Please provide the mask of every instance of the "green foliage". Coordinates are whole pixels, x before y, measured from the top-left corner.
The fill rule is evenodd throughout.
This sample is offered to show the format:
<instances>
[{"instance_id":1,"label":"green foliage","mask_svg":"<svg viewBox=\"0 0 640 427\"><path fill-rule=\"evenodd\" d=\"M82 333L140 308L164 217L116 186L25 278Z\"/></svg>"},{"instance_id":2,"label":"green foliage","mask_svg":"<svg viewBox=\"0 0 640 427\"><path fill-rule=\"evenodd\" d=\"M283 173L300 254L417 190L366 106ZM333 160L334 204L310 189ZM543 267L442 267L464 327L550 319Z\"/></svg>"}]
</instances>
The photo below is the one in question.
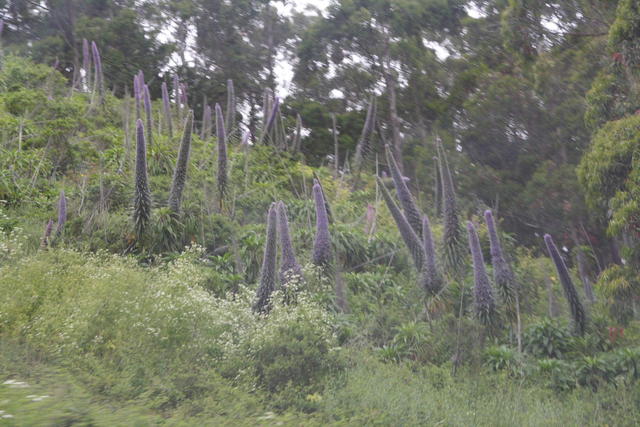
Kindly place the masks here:
<instances>
[{"instance_id":1,"label":"green foliage","mask_svg":"<svg viewBox=\"0 0 640 427\"><path fill-rule=\"evenodd\" d=\"M539 358L562 358L564 354L568 351L570 333L566 329L549 319L546 319L536 324L531 326L526 330L523 338L525 351Z\"/></svg>"}]
</instances>

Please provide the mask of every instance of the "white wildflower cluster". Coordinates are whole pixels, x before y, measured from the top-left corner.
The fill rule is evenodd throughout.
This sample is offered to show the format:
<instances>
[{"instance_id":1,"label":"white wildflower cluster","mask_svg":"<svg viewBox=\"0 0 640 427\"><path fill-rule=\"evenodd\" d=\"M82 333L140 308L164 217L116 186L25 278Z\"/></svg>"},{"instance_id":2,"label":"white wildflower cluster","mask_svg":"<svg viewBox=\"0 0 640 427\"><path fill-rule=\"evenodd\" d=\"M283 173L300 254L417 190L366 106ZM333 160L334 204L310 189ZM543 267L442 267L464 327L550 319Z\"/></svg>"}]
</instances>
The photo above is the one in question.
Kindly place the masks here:
<instances>
[{"instance_id":1,"label":"white wildflower cluster","mask_svg":"<svg viewBox=\"0 0 640 427\"><path fill-rule=\"evenodd\" d=\"M3 263L18 258L24 254L25 249L28 238L21 227L13 227L11 230L7 231L0 229L0 262ZM4 211L0 210L0 223L7 223L11 220Z\"/></svg>"}]
</instances>

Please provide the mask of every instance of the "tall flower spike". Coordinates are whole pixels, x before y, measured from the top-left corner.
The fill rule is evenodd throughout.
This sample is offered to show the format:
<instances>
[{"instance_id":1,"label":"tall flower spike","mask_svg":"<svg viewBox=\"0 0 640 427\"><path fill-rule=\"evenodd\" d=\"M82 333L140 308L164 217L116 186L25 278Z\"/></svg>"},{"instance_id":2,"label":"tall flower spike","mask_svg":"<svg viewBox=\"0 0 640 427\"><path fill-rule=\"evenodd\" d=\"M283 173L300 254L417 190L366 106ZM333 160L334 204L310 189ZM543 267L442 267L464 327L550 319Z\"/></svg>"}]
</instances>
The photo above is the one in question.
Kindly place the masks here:
<instances>
[{"instance_id":1,"label":"tall flower spike","mask_svg":"<svg viewBox=\"0 0 640 427\"><path fill-rule=\"evenodd\" d=\"M137 119L136 126L136 155L135 178L135 187L134 200L133 219L136 238L140 239L144 232L151 218L151 210L152 206L151 195L148 182L146 154L146 147L143 123L141 119Z\"/></svg>"},{"instance_id":2,"label":"tall flower spike","mask_svg":"<svg viewBox=\"0 0 640 427\"><path fill-rule=\"evenodd\" d=\"M41 242L41 248L45 248L49 245L50 239L52 233L53 225L53 220L51 219L50 218L45 227L44 233Z\"/></svg>"},{"instance_id":3,"label":"tall flower spike","mask_svg":"<svg viewBox=\"0 0 640 427\"><path fill-rule=\"evenodd\" d=\"M493 268L494 276L494 280L499 294L504 303L511 309L515 299L515 290L516 284L515 277L511 268L505 259L500 241L498 236L494 219L491 210L486 210L484 214L490 241L491 261ZM510 317L516 313L510 312Z\"/></svg>"},{"instance_id":4,"label":"tall flower spike","mask_svg":"<svg viewBox=\"0 0 640 427\"><path fill-rule=\"evenodd\" d=\"M289 228L289 224L285 205L281 200L277 204L278 231L281 247L281 254L280 279L283 286L285 287L292 278L292 276L302 277L302 270L296 259L291 240Z\"/></svg>"},{"instance_id":5,"label":"tall flower spike","mask_svg":"<svg viewBox=\"0 0 640 427\"><path fill-rule=\"evenodd\" d=\"M227 192L228 177L227 176L227 145L225 128L224 123L224 117L220 107L217 103L215 107L216 115L216 128L218 151L217 183L218 185L218 195L220 206Z\"/></svg>"},{"instance_id":6,"label":"tall flower spike","mask_svg":"<svg viewBox=\"0 0 640 427\"><path fill-rule=\"evenodd\" d=\"M444 280L438 269L436 254L430 224L428 217L424 214L422 224L423 244L425 256L421 273L421 283L423 288L428 294L435 295L441 290L444 284Z\"/></svg>"},{"instance_id":7,"label":"tall flower spike","mask_svg":"<svg viewBox=\"0 0 640 427\"><path fill-rule=\"evenodd\" d=\"M468 221L467 226L469 245L472 256L474 275L474 306L476 315L483 324L488 325L495 323L496 309L495 301L489 279L486 271L483 257L477 233L474 224Z\"/></svg>"},{"instance_id":8,"label":"tall flower spike","mask_svg":"<svg viewBox=\"0 0 640 427\"><path fill-rule=\"evenodd\" d=\"M153 124L152 109L150 97L150 93L148 87L145 83L143 86L144 104L146 116L147 128L147 143L150 148L153 144Z\"/></svg>"},{"instance_id":9,"label":"tall flower spike","mask_svg":"<svg viewBox=\"0 0 640 427\"><path fill-rule=\"evenodd\" d=\"M315 171L313 171L313 175L314 181L318 183L320 187L325 205L325 211L326 209L329 224L333 224L334 220L333 217L333 213L325 193L323 185L321 180Z\"/></svg>"},{"instance_id":10,"label":"tall flower spike","mask_svg":"<svg viewBox=\"0 0 640 427\"><path fill-rule=\"evenodd\" d=\"M575 332L579 335L584 335L586 329L587 317L579 296L574 286L565 263L560 254L552 238L549 234L545 234L544 239L546 245L550 256L554 263L570 309Z\"/></svg>"},{"instance_id":11,"label":"tall flower spike","mask_svg":"<svg viewBox=\"0 0 640 427\"><path fill-rule=\"evenodd\" d=\"M169 207L174 214L179 214L181 207L182 197L186 181L188 166L193 125L193 111L189 110L186 120L180 147L173 176L172 185L169 197L168 204Z\"/></svg>"},{"instance_id":12,"label":"tall flower spike","mask_svg":"<svg viewBox=\"0 0 640 427\"><path fill-rule=\"evenodd\" d=\"M83 39L83 45L82 49L83 55L83 67L85 75L84 76L84 83L86 87L86 90L90 90L91 74L91 60L89 44L87 39Z\"/></svg>"},{"instance_id":13,"label":"tall flower spike","mask_svg":"<svg viewBox=\"0 0 640 427\"><path fill-rule=\"evenodd\" d=\"M166 82L163 82L161 86L163 109L164 120L166 124L167 130L170 138L174 137L173 136L173 125L172 120L170 103L168 89Z\"/></svg>"},{"instance_id":14,"label":"tall flower spike","mask_svg":"<svg viewBox=\"0 0 640 427\"><path fill-rule=\"evenodd\" d=\"M388 190L380 177L377 177L378 185L381 191L386 204L391 214L395 221L401 236L407 247L412 257L415 266L418 271L422 270L425 255L423 245L419 238L405 217L396 204Z\"/></svg>"},{"instance_id":15,"label":"tall flower spike","mask_svg":"<svg viewBox=\"0 0 640 427\"><path fill-rule=\"evenodd\" d=\"M280 99L276 96L273 102L269 116L268 120L266 123L261 136L261 142L263 142L265 138L271 131L275 123L278 116L279 109Z\"/></svg>"},{"instance_id":16,"label":"tall flower spike","mask_svg":"<svg viewBox=\"0 0 640 427\"><path fill-rule=\"evenodd\" d=\"M232 79L227 79L227 105L225 126L228 131L232 132L235 126L236 110L236 103L234 85Z\"/></svg>"},{"instance_id":17,"label":"tall flower spike","mask_svg":"<svg viewBox=\"0 0 640 427\"><path fill-rule=\"evenodd\" d=\"M58 204L58 220L56 230L56 236L59 236L62 232L67 219L67 202L64 190L61 190L60 192Z\"/></svg>"},{"instance_id":18,"label":"tall flower spike","mask_svg":"<svg viewBox=\"0 0 640 427\"><path fill-rule=\"evenodd\" d=\"M100 54L96 44L93 40L91 43L92 51L94 66L94 74L95 87L97 91L99 98L99 103L103 103L104 99L104 82L102 66Z\"/></svg>"},{"instance_id":19,"label":"tall flower spike","mask_svg":"<svg viewBox=\"0 0 640 427\"><path fill-rule=\"evenodd\" d=\"M443 200L442 201L444 230L443 234L444 262L447 272L455 276L462 276L465 264L464 246L461 226L459 221L454 186L452 176L444 152L438 143L438 149L440 156L439 166Z\"/></svg>"},{"instance_id":20,"label":"tall flower spike","mask_svg":"<svg viewBox=\"0 0 640 427\"><path fill-rule=\"evenodd\" d=\"M276 269L277 247L277 216L275 203L272 203L269 210L267 220L267 229L265 246L259 284L256 294L256 300L253 307L254 312L265 313L269 311L270 305L270 297L276 286Z\"/></svg>"},{"instance_id":21,"label":"tall flower spike","mask_svg":"<svg viewBox=\"0 0 640 427\"><path fill-rule=\"evenodd\" d=\"M331 240L329 230L329 225L325 202L320 185L316 179L313 186L313 194L315 203L316 217L316 232L313 251L312 262L318 266L326 266L331 262L332 258Z\"/></svg>"},{"instance_id":22,"label":"tall flower spike","mask_svg":"<svg viewBox=\"0 0 640 427\"><path fill-rule=\"evenodd\" d=\"M422 236L422 225L421 214L416 205L413 197L402 175L395 159L388 145L386 145L385 148L386 155L394 185L401 205L408 221L418 236Z\"/></svg>"},{"instance_id":23,"label":"tall flower spike","mask_svg":"<svg viewBox=\"0 0 640 427\"><path fill-rule=\"evenodd\" d=\"M371 136L375 127L376 113L376 109L377 109L375 97L372 96L368 108L365 121L360 138L357 144L353 164L353 169L357 172L365 161L368 159L371 151Z\"/></svg>"},{"instance_id":24,"label":"tall flower spike","mask_svg":"<svg viewBox=\"0 0 640 427\"><path fill-rule=\"evenodd\" d=\"M139 93L138 76L136 73L133 78L133 96L135 105L136 113L136 120L141 118L140 117L140 108Z\"/></svg>"}]
</instances>

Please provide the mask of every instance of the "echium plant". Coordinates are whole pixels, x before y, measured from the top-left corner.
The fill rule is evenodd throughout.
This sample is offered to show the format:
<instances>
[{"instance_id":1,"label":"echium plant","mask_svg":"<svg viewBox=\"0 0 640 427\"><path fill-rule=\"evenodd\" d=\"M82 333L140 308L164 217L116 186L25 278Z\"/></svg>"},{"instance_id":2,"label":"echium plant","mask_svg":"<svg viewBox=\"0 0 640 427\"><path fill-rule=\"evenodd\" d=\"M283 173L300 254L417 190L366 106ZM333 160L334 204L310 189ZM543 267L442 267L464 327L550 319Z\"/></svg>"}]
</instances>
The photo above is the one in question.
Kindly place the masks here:
<instances>
[{"instance_id":1,"label":"echium plant","mask_svg":"<svg viewBox=\"0 0 640 427\"><path fill-rule=\"evenodd\" d=\"M168 89L166 82L163 82L161 86L163 110L164 119L169 136L171 139L173 136L173 127L171 111Z\"/></svg>"},{"instance_id":2,"label":"echium plant","mask_svg":"<svg viewBox=\"0 0 640 427\"><path fill-rule=\"evenodd\" d=\"M423 242L424 254L425 254L422 271L421 272L421 285L426 292L431 295L435 295L443 288L444 282L443 278L438 268L437 258L432 235L429 218L424 214L422 224Z\"/></svg>"},{"instance_id":3,"label":"echium plant","mask_svg":"<svg viewBox=\"0 0 640 427\"><path fill-rule=\"evenodd\" d=\"M422 236L422 227L421 214L415 203L414 199L409 189L388 144L385 148L386 155L394 185L401 205L404 211L405 217L414 230L418 237Z\"/></svg>"},{"instance_id":4,"label":"echium plant","mask_svg":"<svg viewBox=\"0 0 640 427\"><path fill-rule=\"evenodd\" d=\"M459 221L455 191L451 172L446 158L438 143L440 158L438 163L440 172L440 179L442 186L442 211L444 228L443 233L444 261L444 265L446 272L452 276L462 277L465 266L464 244L461 225Z\"/></svg>"},{"instance_id":5,"label":"echium plant","mask_svg":"<svg viewBox=\"0 0 640 427\"><path fill-rule=\"evenodd\" d=\"M227 171L227 164L228 160L227 153L227 140L224 122L224 117L220 107L217 103L215 107L216 115L216 128L218 152L217 173L218 199L221 206L227 191L228 180Z\"/></svg>"},{"instance_id":6,"label":"echium plant","mask_svg":"<svg viewBox=\"0 0 640 427\"><path fill-rule=\"evenodd\" d=\"M518 350L522 351L521 332L520 303L518 293L518 284L512 269L505 257L498 235L493 215L491 210L486 210L484 215L487 226L490 242L491 263L493 267L494 281L501 299L505 306L507 316L512 322L516 321L516 334L518 346Z\"/></svg>"},{"instance_id":7,"label":"echium plant","mask_svg":"<svg viewBox=\"0 0 640 427\"><path fill-rule=\"evenodd\" d=\"M313 250L312 263L318 266L326 266L332 261L332 255L331 240L329 230L329 225L325 202L322 190L317 180L314 180L313 193L315 203L316 219L316 232Z\"/></svg>"},{"instance_id":8,"label":"echium plant","mask_svg":"<svg viewBox=\"0 0 640 427\"><path fill-rule=\"evenodd\" d=\"M357 172L365 161L368 159L372 150L371 145L371 137L375 128L376 114L376 104L375 97L372 96L368 107L365 122L358 142L356 148L353 165L353 170Z\"/></svg>"},{"instance_id":9,"label":"echium plant","mask_svg":"<svg viewBox=\"0 0 640 427\"><path fill-rule=\"evenodd\" d=\"M565 263L558 250L552 238L549 234L545 234L544 239L546 245L550 256L554 263L570 309L575 333L579 335L584 335L587 324L587 317L583 305L571 279L570 275Z\"/></svg>"},{"instance_id":10,"label":"echium plant","mask_svg":"<svg viewBox=\"0 0 640 427\"><path fill-rule=\"evenodd\" d=\"M147 144L150 148L153 144L153 124L152 109L149 89L147 84L143 84L144 108L145 108L147 127Z\"/></svg>"},{"instance_id":11,"label":"echium plant","mask_svg":"<svg viewBox=\"0 0 640 427\"><path fill-rule=\"evenodd\" d=\"M40 248L44 249L49 245L53 227L53 220L51 219L50 218L45 227L44 233L42 238Z\"/></svg>"},{"instance_id":12,"label":"echium plant","mask_svg":"<svg viewBox=\"0 0 640 427\"><path fill-rule=\"evenodd\" d=\"M275 289L276 285L277 238L277 215L275 203L272 203L269 210L267 220L267 229L265 246L259 284L256 294L256 300L253 307L254 312L265 313L269 311L271 295Z\"/></svg>"},{"instance_id":13,"label":"echium plant","mask_svg":"<svg viewBox=\"0 0 640 427\"><path fill-rule=\"evenodd\" d=\"M236 110L236 102L234 86L232 79L227 79L227 107L225 125L228 132L232 132L235 126Z\"/></svg>"},{"instance_id":14,"label":"echium plant","mask_svg":"<svg viewBox=\"0 0 640 427\"><path fill-rule=\"evenodd\" d=\"M333 224L334 222L333 213L322 184L321 178L317 175L316 171L313 171L314 182L317 182L320 187L320 188L325 205L325 209L327 214L329 224Z\"/></svg>"},{"instance_id":15,"label":"echium plant","mask_svg":"<svg viewBox=\"0 0 640 427\"><path fill-rule=\"evenodd\" d=\"M378 184L386 204L391 214L395 221L401 236L411 255L415 266L418 271L422 271L425 255L423 245L418 236L413 229L404 215L396 204L381 178L377 176Z\"/></svg>"},{"instance_id":16,"label":"echium plant","mask_svg":"<svg viewBox=\"0 0 640 427\"><path fill-rule=\"evenodd\" d=\"M86 90L90 90L91 74L91 59L90 52L89 43L87 39L83 39L83 45L82 49L83 55L83 69L85 74L84 77L84 83Z\"/></svg>"},{"instance_id":17,"label":"echium plant","mask_svg":"<svg viewBox=\"0 0 640 427\"><path fill-rule=\"evenodd\" d=\"M497 313L495 300L489 278L486 272L483 256L475 226L471 222L467 222L467 228L469 241L469 245L472 257L474 276L474 307L476 316L483 324L488 325L495 324Z\"/></svg>"},{"instance_id":18,"label":"echium plant","mask_svg":"<svg viewBox=\"0 0 640 427\"><path fill-rule=\"evenodd\" d=\"M280 102L279 97L276 96L274 100L267 120L264 124L260 138L260 143L263 143L265 139L269 134L273 128L275 123L278 116Z\"/></svg>"},{"instance_id":19,"label":"echium plant","mask_svg":"<svg viewBox=\"0 0 640 427\"><path fill-rule=\"evenodd\" d=\"M101 105L104 101L104 79L100 54L96 44L93 40L91 43L93 59L94 67L94 73L95 89L98 94L98 101Z\"/></svg>"},{"instance_id":20,"label":"echium plant","mask_svg":"<svg viewBox=\"0 0 640 427\"><path fill-rule=\"evenodd\" d=\"M60 236L63 232L64 226L67 220L67 202L64 190L61 189L58 202L58 218L56 230L56 237Z\"/></svg>"},{"instance_id":21,"label":"echium plant","mask_svg":"<svg viewBox=\"0 0 640 427\"><path fill-rule=\"evenodd\" d=\"M277 204L278 233L280 241L281 249L280 279L284 288L295 275L297 280L298 279L302 278L302 270L297 261L293 248L290 235L289 224L287 215L286 206L281 200Z\"/></svg>"},{"instance_id":22,"label":"echium plant","mask_svg":"<svg viewBox=\"0 0 640 427\"><path fill-rule=\"evenodd\" d=\"M171 189L168 201L168 205L170 209L174 214L180 213L182 197L186 181L188 166L193 125L193 111L189 109L185 123L183 134L176 164L174 171Z\"/></svg>"},{"instance_id":23,"label":"echium plant","mask_svg":"<svg viewBox=\"0 0 640 427\"><path fill-rule=\"evenodd\" d=\"M135 74L133 80L133 94L135 102L136 114L136 120L141 118L141 89L139 81L139 74Z\"/></svg>"},{"instance_id":24,"label":"echium plant","mask_svg":"<svg viewBox=\"0 0 640 427\"><path fill-rule=\"evenodd\" d=\"M148 182L146 154L146 145L144 133L144 126L141 119L137 119L136 128L137 141L136 150L135 179L134 205L133 212L133 220L136 239L140 239L143 235L150 221L152 205L151 194Z\"/></svg>"},{"instance_id":25,"label":"echium plant","mask_svg":"<svg viewBox=\"0 0 640 427\"><path fill-rule=\"evenodd\" d=\"M512 307L515 301L516 283L514 274L510 266L506 260L503 251L497 232L493 215L491 210L486 210L484 214L489 236L490 244L491 262L493 267L494 279L498 292L502 300L508 307Z\"/></svg>"}]
</instances>

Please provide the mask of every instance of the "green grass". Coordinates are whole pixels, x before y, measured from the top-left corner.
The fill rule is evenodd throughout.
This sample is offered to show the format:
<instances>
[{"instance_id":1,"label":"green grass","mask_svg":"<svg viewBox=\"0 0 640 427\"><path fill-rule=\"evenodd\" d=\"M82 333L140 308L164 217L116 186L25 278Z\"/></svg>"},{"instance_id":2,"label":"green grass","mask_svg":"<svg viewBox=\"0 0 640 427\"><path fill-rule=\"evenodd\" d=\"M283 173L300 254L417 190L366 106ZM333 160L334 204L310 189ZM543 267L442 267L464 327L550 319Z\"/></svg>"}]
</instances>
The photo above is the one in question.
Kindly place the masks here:
<instances>
[{"instance_id":1,"label":"green grass","mask_svg":"<svg viewBox=\"0 0 640 427\"><path fill-rule=\"evenodd\" d=\"M242 287L237 295L215 297L203 289L209 279L206 266L197 261L197 250L189 251L171 263L150 267L139 266L134 260L104 253L92 254L56 249L31 255L7 254L0 270L0 412L14 418L0 418L0 425L32 426L85 425L99 426L130 425L253 425L510 426L637 425L640 391L637 385L604 385L596 392L580 387L559 393L528 377L514 378L478 367L464 366L454 378L448 362L440 366L407 361L401 363L383 362L369 344L338 344L340 320L302 292L296 305L277 304L266 319L250 311L253 292Z\"/></svg>"}]
</instances>

